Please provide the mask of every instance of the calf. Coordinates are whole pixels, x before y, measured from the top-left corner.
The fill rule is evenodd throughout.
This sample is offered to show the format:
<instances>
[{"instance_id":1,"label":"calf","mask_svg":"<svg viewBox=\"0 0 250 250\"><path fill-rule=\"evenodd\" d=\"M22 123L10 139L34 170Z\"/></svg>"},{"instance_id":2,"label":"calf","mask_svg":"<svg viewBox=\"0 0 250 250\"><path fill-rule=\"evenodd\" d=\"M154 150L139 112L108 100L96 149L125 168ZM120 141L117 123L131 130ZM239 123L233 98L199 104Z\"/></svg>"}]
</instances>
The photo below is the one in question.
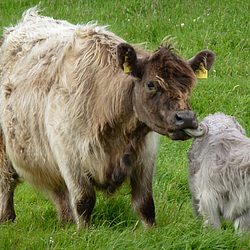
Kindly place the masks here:
<instances>
[{"instance_id":1,"label":"calf","mask_svg":"<svg viewBox=\"0 0 250 250\"><path fill-rule=\"evenodd\" d=\"M250 168L250 140L246 135L244 130L234 117L219 113L206 117L203 121L208 128L208 133L198 138L194 139L192 147L188 153L189 163L189 184L192 195L193 206L195 215L202 215L206 221L205 224L217 228L221 228L221 217L226 220L233 220L235 229L242 231L249 229L250 223Z\"/></svg>"}]
</instances>

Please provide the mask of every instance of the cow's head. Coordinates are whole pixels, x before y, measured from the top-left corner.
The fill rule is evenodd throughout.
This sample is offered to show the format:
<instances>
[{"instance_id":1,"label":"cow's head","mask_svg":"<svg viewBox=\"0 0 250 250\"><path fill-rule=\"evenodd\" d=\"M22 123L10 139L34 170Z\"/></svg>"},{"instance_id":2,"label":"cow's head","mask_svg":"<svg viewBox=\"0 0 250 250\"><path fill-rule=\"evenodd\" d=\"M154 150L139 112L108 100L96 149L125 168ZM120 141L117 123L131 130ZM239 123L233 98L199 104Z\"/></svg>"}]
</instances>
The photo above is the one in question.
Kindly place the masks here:
<instances>
[{"instance_id":1,"label":"cow's head","mask_svg":"<svg viewBox=\"0 0 250 250\"><path fill-rule=\"evenodd\" d=\"M188 61L183 60L181 57L172 52L171 48L162 45L148 57L142 58L138 58L133 47L125 42L117 46L117 59L124 72L130 74L135 77L134 100L134 105L135 111L139 119L147 125L151 129L158 133L165 135L174 140L185 140L191 138L182 130L189 128L197 128L198 124L196 116L190 105L190 97L191 91L196 81L196 77L193 71L197 69L201 62L205 65L206 69L210 69L214 60L214 56L213 52L206 50L199 53Z\"/></svg>"}]
</instances>

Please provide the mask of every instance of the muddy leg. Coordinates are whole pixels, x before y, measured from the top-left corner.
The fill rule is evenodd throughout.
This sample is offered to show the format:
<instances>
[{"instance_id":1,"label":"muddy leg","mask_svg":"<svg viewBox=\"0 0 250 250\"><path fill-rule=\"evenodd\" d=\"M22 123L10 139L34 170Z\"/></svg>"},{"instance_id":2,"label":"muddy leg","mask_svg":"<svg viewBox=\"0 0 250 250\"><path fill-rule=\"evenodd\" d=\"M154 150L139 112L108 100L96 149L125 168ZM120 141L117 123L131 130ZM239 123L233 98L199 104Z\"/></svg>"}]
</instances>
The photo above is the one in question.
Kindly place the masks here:
<instances>
[{"instance_id":1,"label":"muddy leg","mask_svg":"<svg viewBox=\"0 0 250 250\"><path fill-rule=\"evenodd\" d=\"M14 200L13 202L14 192L16 187L19 182L19 178L18 175L12 166L8 161L6 157L5 147L3 139L2 134L0 134L0 223L11 221L15 220L16 216L14 208Z\"/></svg>"},{"instance_id":2,"label":"muddy leg","mask_svg":"<svg viewBox=\"0 0 250 250\"><path fill-rule=\"evenodd\" d=\"M65 172L64 179L69 192L72 208L73 211L75 216L78 227L78 229L84 227L86 228L90 226L91 213L92 213L95 204L96 198L95 191L93 187L89 182L89 181L86 176L81 176L81 173L76 174L72 172L71 173L71 168L67 168Z\"/></svg>"},{"instance_id":3,"label":"muddy leg","mask_svg":"<svg viewBox=\"0 0 250 250\"><path fill-rule=\"evenodd\" d=\"M139 217L140 217L143 224L146 228L149 228L156 224L155 217L155 208L153 198L152 184L153 174L153 168L147 170L147 173L143 173L143 171L146 171L144 167L137 167L135 173L133 173L131 178L132 196L132 202L134 210ZM141 168L142 172L140 174L140 170Z\"/></svg>"},{"instance_id":4,"label":"muddy leg","mask_svg":"<svg viewBox=\"0 0 250 250\"><path fill-rule=\"evenodd\" d=\"M96 198L94 190L87 190L87 192L82 193L80 197L79 195L79 198L75 198L73 203L75 208L76 214L76 216L78 220L78 229L82 228L83 226L86 228L90 227L91 223L91 214L93 210L95 204Z\"/></svg>"}]
</instances>

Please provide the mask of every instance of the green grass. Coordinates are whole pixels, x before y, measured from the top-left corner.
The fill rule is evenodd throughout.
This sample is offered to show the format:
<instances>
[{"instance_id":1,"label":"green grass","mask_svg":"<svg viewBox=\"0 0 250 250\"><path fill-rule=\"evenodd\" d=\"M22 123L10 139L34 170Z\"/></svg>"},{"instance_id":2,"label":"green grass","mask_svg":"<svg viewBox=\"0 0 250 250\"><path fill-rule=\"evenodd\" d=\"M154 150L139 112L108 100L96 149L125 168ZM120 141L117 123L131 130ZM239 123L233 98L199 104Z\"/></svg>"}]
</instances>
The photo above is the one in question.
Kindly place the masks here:
<instances>
[{"instance_id":1,"label":"green grass","mask_svg":"<svg viewBox=\"0 0 250 250\"><path fill-rule=\"evenodd\" d=\"M248 249L250 245L249 235L240 235L234 232L232 223L223 223L222 230L203 229L202 222L195 220L190 202L191 197L188 186L187 173L187 159L186 154L193 141L177 142L161 137L155 173L154 186L154 194L158 227L145 231L132 210L128 188L124 187L113 197L108 200L99 192L97 196L97 203L93 212L92 220L93 228L87 231L83 230L77 231L75 225L69 224L64 227L57 221L57 214L55 209L45 196L29 187L26 183L19 186L16 191L15 198L15 205L17 216L16 223L0 226L0 249L154 249ZM150 0L139 1L133 0L122 1L106 0L93 1L85 0L47 0L41 2L42 14L52 16L57 19L65 19L75 24L96 20L101 25L110 25L109 29L131 43L147 42L147 49L156 49L165 36L172 35L178 43L176 47L180 55L187 59L191 57L200 50L207 48L213 50L216 55L216 60L208 79L198 81L193 92L191 103L200 121L210 113L218 111L235 116L250 136L250 81L249 77L250 61L249 57L250 53L250 4L248 0L222 1L211 0L203 1L188 0L184 1ZM38 4L36 0L1 0L0 5L0 28L16 24L25 10Z\"/></svg>"}]
</instances>

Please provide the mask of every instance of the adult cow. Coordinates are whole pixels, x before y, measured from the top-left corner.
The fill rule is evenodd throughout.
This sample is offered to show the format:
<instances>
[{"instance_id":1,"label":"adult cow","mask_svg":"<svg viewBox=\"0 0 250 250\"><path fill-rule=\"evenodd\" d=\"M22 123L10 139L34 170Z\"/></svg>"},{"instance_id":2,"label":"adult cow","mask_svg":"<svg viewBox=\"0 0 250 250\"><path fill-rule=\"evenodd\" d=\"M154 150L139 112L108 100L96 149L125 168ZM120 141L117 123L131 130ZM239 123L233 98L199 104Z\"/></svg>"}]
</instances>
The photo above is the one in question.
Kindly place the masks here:
<instances>
[{"instance_id":1,"label":"adult cow","mask_svg":"<svg viewBox=\"0 0 250 250\"><path fill-rule=\"evenodd\" d=\"M147 228L155 224L155 211L152 190L152 183L157 141L156 132L175 140L185 140L190 138L182 129L198 127L197 120L189 102L191 90L196 79L189 64L162 44L151 54L145 51L134 48L119 37L103 28L93 24L84 26L71 24L65 21L60 21L38 15L33 8L24 14L21 22L15 27L7 29L3 36L0 54L1 73L0 118L3 136L1 154L0 192L1 196L0 221L15 220L13 201L14 190L20 176L36 187L42 189L54 202L62 221L76 221L79 227L90 224L90 218L96 200L94 186L111 194L128 178L131 184L133 208ZM203 62L209 70L214 60L214 54L207 50L201 52L191 60L193 66Z\"/></svg>"}]
</instances>

